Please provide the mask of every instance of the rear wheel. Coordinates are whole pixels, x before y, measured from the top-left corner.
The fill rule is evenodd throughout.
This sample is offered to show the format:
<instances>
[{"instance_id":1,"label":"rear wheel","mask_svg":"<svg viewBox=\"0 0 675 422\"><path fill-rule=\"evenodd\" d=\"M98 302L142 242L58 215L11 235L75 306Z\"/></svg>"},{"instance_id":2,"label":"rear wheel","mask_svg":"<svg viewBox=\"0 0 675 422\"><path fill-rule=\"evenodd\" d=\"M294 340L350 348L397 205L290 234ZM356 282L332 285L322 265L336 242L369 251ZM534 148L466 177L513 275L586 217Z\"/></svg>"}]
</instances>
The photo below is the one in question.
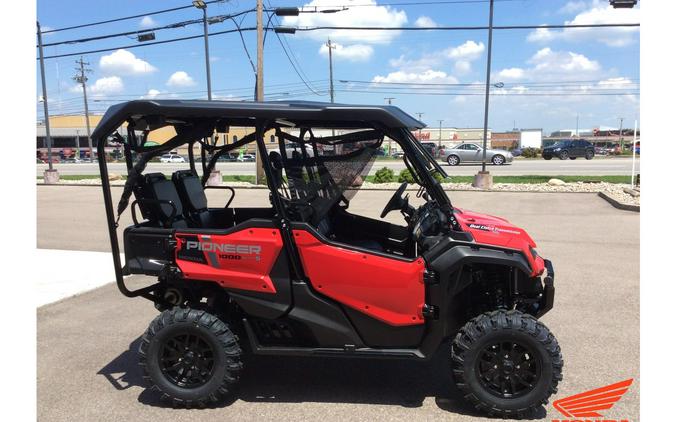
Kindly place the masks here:
<instances>
[{"instance_id":1,"label":"rear wheel","mask_svg":"<svg viewBox=\"0 0 675 422\"><path fill-rule=\"evenodd\" d=\"M542 157L546 160L551 160L552 158L552 156L544 156Z\"/></svg>"},{"instance_id":2,"label":"rear wheel","mask_svg":"<svg viewBox=\"0 0 675 422\"><path fill-rule=\"evenodd\" d=\"M213 315L201 310L175 307L163 312L152 321L142 338L139 350L141 366L144 372L144 379L149 382L152 388L162 393L162 399L170 400L174 406L201 407L220 401L231 393L239 378L239 374L243 367L242 360L242 352L236 337L225 323Z\"/></svg>"},{"instance_id":3,"label":"rear wheel","mask_svg":"<svg viewBox=\"0 0 675 422\"><path fill-rule=\"evenodd\" d=\"M457 386L463 394L477 409L490 415L505 418L530 416L535 409L548 402L548 398L557 391L557 383L562 380L563 362L559 346L555 338L544 325L531 316L517 311L496 311L482 314L468 322L457 334L452 344L452 354L453 374Z\"/></svg>"},{"instance_id":4,"label":"rear wheel","mask_svg":"<svg viewBox=\"0 0 675 422\"><path fill-rule=\"evenodd\" d=\"M459 164L460 162L460 160L458 156L456 155L449 155L447 159L448 164L451 166L455 166Z\"/></svg>"}]
</instances>

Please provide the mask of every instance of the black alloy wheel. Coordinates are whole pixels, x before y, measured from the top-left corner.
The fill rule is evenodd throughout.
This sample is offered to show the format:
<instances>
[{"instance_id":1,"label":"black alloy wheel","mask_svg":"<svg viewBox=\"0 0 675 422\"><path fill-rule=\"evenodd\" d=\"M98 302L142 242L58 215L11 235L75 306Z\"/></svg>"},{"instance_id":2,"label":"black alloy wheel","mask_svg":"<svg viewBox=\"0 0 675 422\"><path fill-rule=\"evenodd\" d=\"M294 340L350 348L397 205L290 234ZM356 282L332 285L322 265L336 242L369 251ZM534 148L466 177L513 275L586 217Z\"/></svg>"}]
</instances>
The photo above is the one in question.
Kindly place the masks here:
<instances>
[{"instance_id":1,"label":"black alloy wheel","mask_svg":"<svg viewBox=\"0 0 675 422\"><path fill-rule=\"evenodd\" d=\"M212 376L215 362L215 353L214 348L209 341L200 335L186 332L171 337L165 340L160 351L159 365L162 372L175 386L186 388L194 388L206 384Z\"/></svg>"},{"instance_id":2,"label":"black alloy wheel","mask_svg":"<svg viewBox=\"0 0 675 422\"><path fill-rule=\"evenodd\" d=\"M569 154L568 151L564 150L559 153L559 158L562 160L567 160L569 158Z\"/></svg>"},{"instance_id":3,"label":"black alloy wheel","mask_svg":"<svg viewBox=\"0 0 675 422\"><path fill-rule=\"evenodd\" d=\"M519 397L531 391L539 380L541 363L537 363L535 356L526 345L510 341L496 342L482 349L476 366L477 376L484 388L496 396L502 398L512 398Z\"/></svg>"}]
</instances>

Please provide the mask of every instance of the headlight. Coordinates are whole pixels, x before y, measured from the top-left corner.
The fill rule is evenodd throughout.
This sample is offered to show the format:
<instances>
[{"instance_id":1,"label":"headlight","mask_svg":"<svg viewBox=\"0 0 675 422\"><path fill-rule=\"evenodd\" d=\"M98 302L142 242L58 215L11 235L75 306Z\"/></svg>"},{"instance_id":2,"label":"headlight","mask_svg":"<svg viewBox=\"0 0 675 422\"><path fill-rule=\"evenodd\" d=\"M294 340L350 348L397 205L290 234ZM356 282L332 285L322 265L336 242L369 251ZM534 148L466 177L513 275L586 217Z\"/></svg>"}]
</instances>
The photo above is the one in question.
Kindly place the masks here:
<instances>
[{"instance_id":1,"label":"headlight","mask_svg":"<svg viewBox=\"0 0 675 422\"><path fill-rule=\"evenodd\" d=\"M556 151L556 152L561 150L561 148L555 148L554 151Z\"/></svg>"}]
</instances>

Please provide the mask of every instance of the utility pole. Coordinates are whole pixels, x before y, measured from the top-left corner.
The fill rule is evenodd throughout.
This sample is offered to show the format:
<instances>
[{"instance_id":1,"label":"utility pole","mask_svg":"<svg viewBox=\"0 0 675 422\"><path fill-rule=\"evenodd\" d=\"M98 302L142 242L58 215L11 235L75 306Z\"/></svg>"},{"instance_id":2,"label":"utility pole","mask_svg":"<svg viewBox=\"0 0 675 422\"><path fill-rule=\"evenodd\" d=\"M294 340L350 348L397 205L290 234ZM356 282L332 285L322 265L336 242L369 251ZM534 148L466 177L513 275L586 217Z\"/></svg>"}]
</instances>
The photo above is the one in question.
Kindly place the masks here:
<instances>
[{"instance_id":1,"label":"utility pole","mask_svg":"<svg viewBox=\"0 0 675 422\"><path fill-rule=\"evenodd\" d=\"M421 121L423 113L424 114L426 113L422 112L416 112L418 113L414 113L418 116L418 120ZM422 134L421 129L420 127L418 130L418 140L421 141Z\"/></svg>"},{"instance_id":2,"label":"utility pole","mask_svg":"<svg viewBox=\"0 0 675 422\"><path fill-rule=\"evenodd\" d=\"M87 133L88 147L89 151L90 159L93 163L94 156L91 135L90 125L87 96L86 87L87 78L85 72L91 72L91 69L84 67L90 63L84 62L82 56L79 61L75 61L80 67L75 69L78 73L73 79L82 85L84 102L85 118Z\"/></svg>"},{"instance_id":3,"label":"utility pole","mask_svg":"<svg viewBox=\"0 0 675 422\"><path fill-rule=\"evenodd\" d=\"M207 4L202 0L193 0L193 6L199 9L203 12L203 31L204 35L205 57L206 70L207 84L208 100L211 102L212 98L211 77L210 70L209 45L208 40L208 31L207 8Z\"/></svg>"},{"instance_id":4,"label":"utility pole","mask_svg":"<svg viewBox=\"0 0 675 422\"><path fill-rule=\"evenodd\" d=\"M260 102L264 101L263 63L264 30L263 29L263 0L256 0L256 19L257 41L257 56L256 77L255 100L256 102ZM256 184L261 184L264 179L264 172L261 157L261 152L256 142Z\"/></svg>"},{"instance_id":5,"label":"utility pole","mask_svg":"<svg viewBox=\"0 0 675 422\"><path fill-rule=\"evenodd\" d=\"M333 72L332 51L335 47L336 48L334 44L333 45L329 37L327 42L326 45L328 47L329 63L329 67L330 89L330 102L334 104L334 93Z\"/></svg>"},{"instance_id":6,"label":"utility pole","mask_svg":"<svg viewBox=\"0 0 675 422\"><path fill-rule=\"evenodd\" d=\"M439 151L441 147L442 133L442 124L444 120L440 119L442 120L439 120L439 131L438 146Z\"/></svg>"},{"instance_id":7,"label":"utility pole","mask_svg":"<svg viewBox=\"0 0 675 422\"><path fill-rule=\"evenodd\" d=\"M622 153L623 151L623 146L622 129L624 117L621 117L619 118L620 122L619 135L619 140L621 151Z\"/></svg>"},{"instance_id":8,"label":"utility pole","mask_svg":"<svg viewBox=\"0 0 675 422\"><path fill-rule=\"evenodd\" d=\"M41 80L42 88L42 97L44 110L44 114L46 134L46 139L48 154L48 169L44 175L44 179L45 183L52 180L52 177L47 176L55 176L55 180L58 181L58 172L53 169L52 152L52 141L50 133L50 127L48 107L47 92L45 79L44 60L43 56L42 37L41 28L39 22L37 22L37 32L40 57Z\"/></svg>"}]
</instances>

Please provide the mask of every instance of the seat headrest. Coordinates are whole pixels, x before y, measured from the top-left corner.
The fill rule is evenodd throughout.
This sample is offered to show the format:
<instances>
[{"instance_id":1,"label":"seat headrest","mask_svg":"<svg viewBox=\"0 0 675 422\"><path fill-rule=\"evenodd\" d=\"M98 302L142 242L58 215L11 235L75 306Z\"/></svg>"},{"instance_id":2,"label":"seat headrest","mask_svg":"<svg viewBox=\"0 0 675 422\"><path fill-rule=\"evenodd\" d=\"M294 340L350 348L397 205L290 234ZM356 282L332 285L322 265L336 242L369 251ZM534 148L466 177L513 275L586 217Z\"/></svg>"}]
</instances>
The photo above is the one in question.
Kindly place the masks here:
<instances>
[{"instance_id":1,"label":"seat headrest","mask_svg":"<svg viewBox=\"0 0 675 422\"><path fill-rule=\"evenodd\" d=\"M172 180L181 199L189 211L196 212L206 210L208 206L207 199L199 177L190 170L181 170L175 172L172 176Z\"/></svg>"}]
</instances>

